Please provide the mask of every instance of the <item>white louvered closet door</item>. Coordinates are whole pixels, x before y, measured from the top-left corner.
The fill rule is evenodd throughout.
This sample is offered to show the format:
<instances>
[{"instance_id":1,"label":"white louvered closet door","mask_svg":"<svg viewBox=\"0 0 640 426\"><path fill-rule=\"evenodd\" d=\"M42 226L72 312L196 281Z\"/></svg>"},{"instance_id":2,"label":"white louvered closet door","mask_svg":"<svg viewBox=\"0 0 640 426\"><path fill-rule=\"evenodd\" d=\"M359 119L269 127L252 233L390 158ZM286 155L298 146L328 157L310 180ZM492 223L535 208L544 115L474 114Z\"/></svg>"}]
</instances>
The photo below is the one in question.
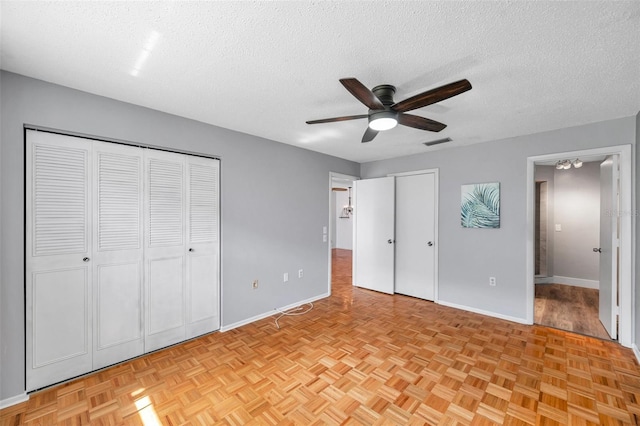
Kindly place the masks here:
<instances>
[{"instance_id":1,"label":"white louvered closet door","mask_svg":"<svg viewBox=\"0 0 640 426\"><path fill-rule=\"evenodd\" d=\"M143 180L143 150L140 148L95 141L93 153L94 163L94 198L93 256L92 260L94 291L94 351L93 368L97 369L144 353L143 306Z\"/></svg>"},{"instance_id":2,"label":"white louvered closet door","mask_svg":"<svg viewBox=\"0 0 640 426\"><path fill-rule=\"evenodd\" d=\"M26 366L27 390L31 391L209 332L219 329L219 161L205 158L29 130L26 145Z\"/></svg>"},{"instance_id":3,"label":"white louvered closet door","mask_svg":"<svg viewBox=\"0 0 640 426\"><path fill-rule=\"evenodd\" d=\"M26 155L26 254L26 389L30 391L92 370L92 330L91 325L92 317L91 252L91 212L90 191L91 161L91 141L84 139L28 130L27 134Z\"/></svg>"},{"instance_id":4,"label":"white louvered closet door","mask_svg":"<svg viewBox=\"0 0 640 426\"><path fill-rule=\"evenodd\" d=\"M186 244L185 190L186 172L186 163L183 155L159 151L145 150L145 227L147 231L145 238L145 352L150 351L173 344L185 339L186 335Z\"/></svg>"},{"instance_id":5,"label":"white louvered closet door","mask_svg":"<svg viewBox=\"0 0 640 426\"><path fill-rule=\"evenodd\" d=\"M187 158L187 244L188 250L186 259L187 265L187 303L186 307L187 323L187 338L193 337L219 329L219 245L218 202L219 160L191 156Z\"/></svg>"}]
</instances>

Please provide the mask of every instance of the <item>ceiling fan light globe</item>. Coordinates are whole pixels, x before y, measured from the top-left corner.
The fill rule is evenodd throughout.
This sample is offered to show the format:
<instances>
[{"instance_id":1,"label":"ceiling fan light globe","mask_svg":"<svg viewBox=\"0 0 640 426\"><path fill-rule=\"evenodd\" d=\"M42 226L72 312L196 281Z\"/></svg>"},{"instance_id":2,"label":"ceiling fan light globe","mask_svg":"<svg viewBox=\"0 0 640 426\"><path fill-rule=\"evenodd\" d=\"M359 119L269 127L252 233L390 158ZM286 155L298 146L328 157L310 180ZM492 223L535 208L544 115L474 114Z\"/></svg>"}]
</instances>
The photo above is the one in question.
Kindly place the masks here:
<instances>
[{"instance_id":1,"label":"ceiling fan light globe","mask_svg":"<svg viewBox=\"0 0 640 426\"><path fill-rule=\"evenodd\" d=\"M374 130L383 131L388 130L394 128L397 124L397 120L393 118L380 118L373 120L369 123L369 127Z\"/></svg>"},{"instance_id":2,"label":"ceiling fan light globe","mask_svg":"<svg viewBox=\"0 0 640 426\"><path fill-rule=\"evenodd\" d=\"M392 111L379 111L381 112L372 113L369 117L369 127L374 130L378 131L382 131L387 130L394 128L397 124L397 114Z\"/></svg>"}]
</instances>

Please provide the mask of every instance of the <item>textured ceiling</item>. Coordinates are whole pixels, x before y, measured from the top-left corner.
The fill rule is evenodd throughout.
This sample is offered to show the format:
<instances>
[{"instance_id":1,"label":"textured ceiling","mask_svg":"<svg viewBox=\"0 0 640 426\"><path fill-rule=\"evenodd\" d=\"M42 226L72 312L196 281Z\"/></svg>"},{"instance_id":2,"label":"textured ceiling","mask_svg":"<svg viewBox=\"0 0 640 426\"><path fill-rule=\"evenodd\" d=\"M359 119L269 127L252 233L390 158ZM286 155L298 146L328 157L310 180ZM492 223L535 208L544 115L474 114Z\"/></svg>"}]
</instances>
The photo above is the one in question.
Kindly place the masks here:
<instances>
[{"instance_id":1,"label":"textured ceiling","mask_svg":"<svg viewBox=\"0 0 640 426\"><path fill-rule=\"evenodd\" d=\"M301 147L360 162L431 151L633 115L640 111L640 1L591 1L579 2L507 1L485 2L466 1L284 2L75 2L1 1L1 68L9 71ZM448 124L448 128L437 134L400 126L383 133L370 143L360 144L367 120L307 125L306 120L366 113L366 108L343 88L337 79L354 76L370 88L381 83L397 86L395 101L465 77L473 84L472 91L412 112ZM428 148L421 143L450 136L454 142ZM139 59L143 48L150 51L145 62Z\"/></svg>"}]
</instances>

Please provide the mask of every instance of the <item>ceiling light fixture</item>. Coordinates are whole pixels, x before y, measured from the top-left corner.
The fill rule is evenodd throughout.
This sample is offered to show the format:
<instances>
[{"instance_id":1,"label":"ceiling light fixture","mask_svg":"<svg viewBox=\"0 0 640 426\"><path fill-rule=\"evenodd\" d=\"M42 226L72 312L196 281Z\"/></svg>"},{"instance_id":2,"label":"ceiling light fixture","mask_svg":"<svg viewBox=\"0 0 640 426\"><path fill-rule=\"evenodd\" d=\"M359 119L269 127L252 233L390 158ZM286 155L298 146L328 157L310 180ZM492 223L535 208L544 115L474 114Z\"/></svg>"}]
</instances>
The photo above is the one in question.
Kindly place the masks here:
<instances>
[{"instance_id":1,"label":"ceiling light fixture","mask_svg":"<svg viewBox=\"0 0 640 426\"><path fill-rule=\"evenodd\" d=\"M341 214L338 218L350 218L350 217L353 213L353 207L351 203L351 188L353 187L348 187L348 205L343 207Z\"/></svg>"},{"instance_id":2,"label":"ceiling light fixture","mask_svg":"<svg viewBox=\"0 0 640 426\"><path fill-rule=\"evenodd\" d=\"M578 168L582 167L583 163L580 159L576 158L576 159L572 161L568 159L562 160L557 161L555 166L557 170L566 170L570 169L572 165L576 168Z\"/></svg>"},{"instance_id":3,"label":"ceiling light fixture","mask_svg":"<svg viewBox=\"0 0 640 426\"><path fill-rule=\"evenodd\" d=\"M379 131L383 131L388 130L394 128L397 124L397 113L393 111L387 110L372 113L369 117L369 127L374 130Z\"/></svg>"}]
</instances>

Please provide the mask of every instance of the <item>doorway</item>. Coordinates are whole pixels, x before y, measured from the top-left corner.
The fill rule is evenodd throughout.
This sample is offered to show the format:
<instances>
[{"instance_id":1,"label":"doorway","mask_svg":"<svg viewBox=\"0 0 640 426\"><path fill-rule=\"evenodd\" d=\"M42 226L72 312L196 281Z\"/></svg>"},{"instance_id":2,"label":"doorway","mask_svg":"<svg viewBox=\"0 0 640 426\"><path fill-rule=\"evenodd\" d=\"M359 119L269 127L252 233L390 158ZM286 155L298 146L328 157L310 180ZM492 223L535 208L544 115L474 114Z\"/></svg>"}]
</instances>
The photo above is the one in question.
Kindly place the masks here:
<instances>
[{"instance_id":1,"label":"doorway","mask_svg":"<svg viewBox=\"0 0 640 426\"><path fill-rule=\"evenodd\" d=\"M610 312L606 312L599 303L598 309L601 319L608 316L614 324L618 325L617 335L619 343L629 348L632 343L633 310L632 293L632 260L631 253L632 221L631 215L627 213L632 211L632 184L631 173L632 161L630 144L602 148L529 157L527 164L527 278L527 321L534 324L535 320L536 225L536 165L554 165L560 160L579 158L583 160L597 158L601 160L610 156L619 159L619 164L616 168L618 175L615 181L620 183L614 208L605 213L615 224L615 241L612 234L609 239L614 247L608 251L617 253L616 257L612 255L602 256L606 250L601 237L596 245L583 247L590 251L598 260L580 263L584 267L596 262L600 266L603 259L611 259L610 265L617 277L610 282L618 282L617 286L605 285L601 288L610 288L609 296L599 300L608 300ZM565 231L563 224L552 218L548 218L548 230L547 235L552 237ZM552 268L545 277L538 277L538 283L541 279L558 276L553 264L549 265L549 258L552 262L554 258L547 253L547 268ZM553 246L547 245L547 252L553 251ZM599 283L604 279L599 275ZM556 226L560 224L558 232Z\"/></svg>"},{"instance_id":2,"label":"doorway","mask_svg":"<svg viewBox=\"0 0 640 426\"><path fill-rule=\"evenodd\" d=\"M333 294L337 286L341 288L352 286L353 242L354 207L355 199L354 182L359 179L354 176L340 174L331 172L330 177L330 186L329 190L330 198L328 241L329 272L328 287L328 294Z\"/></svg>"},{"instance_id":3,"label":"doorway","mask_svg":"<svg viewBox=\"0 0 640 426\"><path fill-rule=\"evenodd\" d=\"M535 165L535 323L603 339L611 339L600 319L599 305L600 287L600 276L599 259L604 255L593 250L600 244L599 232L601 219L601 164L605 159L604 155L589 158L566 160L559 160L554 163L545 162Z\"/></svg>"}]
</instances>

